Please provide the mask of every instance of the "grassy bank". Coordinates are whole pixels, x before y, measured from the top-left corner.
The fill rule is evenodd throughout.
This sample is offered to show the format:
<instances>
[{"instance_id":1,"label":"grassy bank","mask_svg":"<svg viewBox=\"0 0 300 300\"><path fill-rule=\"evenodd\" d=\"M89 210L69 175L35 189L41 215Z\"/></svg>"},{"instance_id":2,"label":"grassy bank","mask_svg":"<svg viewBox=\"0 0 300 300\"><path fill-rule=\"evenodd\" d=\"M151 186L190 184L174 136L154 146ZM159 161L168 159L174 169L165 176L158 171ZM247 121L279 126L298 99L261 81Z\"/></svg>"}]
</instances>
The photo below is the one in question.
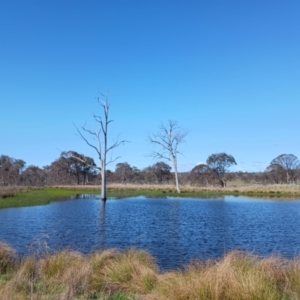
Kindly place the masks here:
<instances>
[{"instance_id":1,"label":"grassy bank","mask_svg":"<svg viewBox=\"0 0 300 300\"><path fill-rule=\"evenodd\" d=\"M99 193L99 189L95 187L85 188L81 187L80 189L70 187L66 188L58 187L45 188L17 187L7 188L0 192L0 208L15 207L25 206L44 205L56 200L60 200L74 196L78 194L92 194Z\"/></svg>"},{"instance_id":2,"label":"grassy bank","mask_svg":"<svg viewBox=\"0 0 300 300\"><path fill-rule=\"evenodd\" d=\"M124 252L119 252L113 249L101 251L87 255L72 251L63 251L52 254L46 254L40 257L27 257L20 260L16 259L15 251L6 244L0 243L0 294L2 300L19 299L45 299L49 300L54 299L98 299L123 300L127 299L146 300L156 300L215 299L300 299L300 258L289 260L277 257L263 258L235 251L229 253L220 259L201 262L192 262L182 270L160 272L153 257L144 251L132 249Z\"/></svg>"},{"instance_id":3,"label":"grassy bank","mask_svg":"<svg viewBox=\"0 0 300 300\"><path fill-rule=\"evenodd\" d=\"M264 186L260 185L230 185L226 188L214 187L204 187L182 186L180 196L173 185L144 185L122 184L112 184L108 186L108 197L124 197L145 195L151 197L163 197L167 196L182 197L208 197L230 195L241 196L248 196L264 198L276 198L280 199L295 198L300 198L300 185L268 185ZM0 192L0 208L13 207L28 206L48 204L49 202L66 198L80 194L100 194L99 187L95 186L56 186L54 187L37 188L29 187L1 187Z\"/></svg>"},{"instance_id":4,"label":"grassy bank","mask_svg":"<svg viewBox=\"0 0 300 300\"><path fill-rule=\"evenodd\" d=\"M197 187L188 185L181 186L181 193L177 194L175 186L171 185L144 185L122 184L113 184L108 186L108 191L112 194L110 195L125 193L136 195L144 195L175 196L190 197L204 196L233 195L250 196L267 197L271 198L276 197L287 197L291 198L300 197L300 185L277 184L271 185L255 185L237 184L229 182L227 187L223 188L216 186Z\"/></svg>"}]
</instances>

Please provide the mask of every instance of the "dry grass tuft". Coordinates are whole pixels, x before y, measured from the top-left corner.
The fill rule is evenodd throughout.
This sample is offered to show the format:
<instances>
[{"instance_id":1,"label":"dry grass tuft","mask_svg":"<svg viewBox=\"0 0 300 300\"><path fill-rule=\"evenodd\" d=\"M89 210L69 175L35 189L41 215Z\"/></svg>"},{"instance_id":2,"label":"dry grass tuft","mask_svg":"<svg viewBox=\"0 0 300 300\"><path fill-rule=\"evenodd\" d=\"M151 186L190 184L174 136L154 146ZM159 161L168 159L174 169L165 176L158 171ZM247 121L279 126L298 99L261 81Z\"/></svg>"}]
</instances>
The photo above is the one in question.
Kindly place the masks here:
<instances>
[{"instance_id":1,"label":"dry grass tuft","mask_svg":"<svg viewBox=\"0 0 300 300\"><path fill-rule=\"evenodd\" d=\"M0 300L8 300L12 299L23 300L31 299L64 300L102 299L108 300L121 299L162 300L193 300L197 299L218 300L244 299L248 300L269 299L300 299L300 257L290 260L277 257L263 258L253 255L237 251L233 251L218 260L198 261L193 261L182 270L160 273L153 257L143 250L137 250L133 249L122 252L111 249L87 255L72 251L63 251L53 254L47 254L42 257L27 257L18 262L14 261L14 267L7 273L0 274ZM1 249L8 249L8 253L13 253L12 249L5 244L1 244Z\"/></svg>"},{"instance_id":2,"label":"dry grass tuft","mask_svg":"<svg viewBox=\"0 0 300 300\"><path fill-rule=\"evenodd\" d=\"M273 263L278 260L268 259L261 260L254 256L249 255L236 251L229 253L219 261L195 262L188 265L184 271L170 272L161 275L155 288L153 293L146 298L149 299L172 299L176 300L191 299L273 299L281 299L285 293L285 288L282 279L286 280L288 279L284 274L284 269L279 272L278 267ZM300 277L300 273L298 273L298 281Z\"/></svg>"},{"instance_id":3,"label":"dry grass tuft","mask_svg":"<svg viewBox=\"0 0 300 300\"><path fill-rule=\"evenodd\" d=\"M14 197L16 193L16 188L8 187L1 187L0 194L0 198L5 198Z\"/></svg>"},{"instance_id":4,"label":"dry grass tuft","mask_svg":"<svg viewBox=\"0 0 300 300\"><path fill-rule=\"evenodd\" d=\"M48 279L53 280L61 279L61 278L65 272L66 269L68 269L78 262L82 260L82 256L80 253L76 252L72 252L66 251L65 250L51 255L46 256L39 261L39 269L40 273Z\"/></svg>"},{"instance_id":5,"label":"dry grass tuft","mask_svg":"<svg viewBox=\"0 0 300 300\"><path fill-rule=\"evenodd\" d=\"M34 287L34 285L38 278L38 272L37 265L38 261L33 257L27 257L22 260L11 281L11 288L17 292L24 293L24 294L33 293Z\"/></svg>"},{"instance_id":6,"label":"dry grass tuft","mask_svg":"<svg viewBox=\"0 0 300 300\"><path fill-rule=\"evenodd\" d=\"M0 193L0 198L12 197L16 195L16 193L21 192L26 192L32 190L36 190L43 189L43 187L24 186L23 186L1 186Z\"/></svg>"},{"instance_id":7,"label":"dry grass tuft","mask_svg":"<svg viewBox=\"0 0 300 300\"><path fill-rule=\"evenodd\" d=\"M107 284L105 278L105 274L103 271L104 267L108 264L114 262L119 254L115 249L107 249L109 250L104 250L101 252L97 252L90 255L90 262L92 270L92 273L90 279L90 285L91 289L95 291L99 291L107 289Z\"/></svg>"},{"instance_id":8,"label":"dry grass tuft","mask_svg":"<svg viewBox=\"0 0 300 300\"><path fill-rule=\"evenodd\" d=\"M120 290L128 292L133 292L144 293L152 289L156 281L156 273L158 268L153 257L144 251L131 249L123 253L117 252L113 250L107 252L107 250L100 254L96 253L92 259L93 263L93 273L91 282L91 286L95 289L100 290L104 290L109 293L113 293Z\"/></svg>"},{"instance_id":9,"label":"dry grass tuft","mask_svg":"<svg viewBox=\"0 0 300 300\"><path fill-rule=\"evenodd\" d=\"M0 242L0 275L3 274L4 274L13 269L16 263L16 252L13 248L8 245L4 243Z\"/></svg>"},{"instance_id":10,"label":"dry grass tuft","mask_svg":"<svg viewBox=\"0 0 300 300\"><path fill-rule=\"evenodd\" d=\"M291 291L289 292L290 298L291 299L300 299L300 257L297 257L288 263L288 266L286 270L287 281L286 286L286 290Z\"/></svg>"},{"instance_id":11,"label":"dry grass tuft","mask_svg":"<svg viewBox=\"0 0 300 300\"><path fill-rule=\"evenodd\" d=\"M79 259L72 260L72 256L70 261L71 263L64 271L60 280L57 281L57 283L62 282L65 287L65 289L59 298L62 300L67 299L71 299L77 296L84 295L89 289L89 279L91 275L91 268L88 261L82 257Z\"/></svg>"},{"instance_id":12,"label":"dry grass tuft","mask_svg":"<svg viewBox=\"0 0 300 300\"><path fill-rule=\"evenodd\" d=\"M9 294L16 295L22 299L28 299L29 295L31 299L41 299L43 295L47 295L47 299L58 299L62 300L73 299L74 297L81 296L89 289L89 280L91 273L91 267L86 257L79 253L75 252L62 251L62 252L50 255L39 259L31 257L24 258L20 263L5 292Z\"/></svg>"}]
</instances>

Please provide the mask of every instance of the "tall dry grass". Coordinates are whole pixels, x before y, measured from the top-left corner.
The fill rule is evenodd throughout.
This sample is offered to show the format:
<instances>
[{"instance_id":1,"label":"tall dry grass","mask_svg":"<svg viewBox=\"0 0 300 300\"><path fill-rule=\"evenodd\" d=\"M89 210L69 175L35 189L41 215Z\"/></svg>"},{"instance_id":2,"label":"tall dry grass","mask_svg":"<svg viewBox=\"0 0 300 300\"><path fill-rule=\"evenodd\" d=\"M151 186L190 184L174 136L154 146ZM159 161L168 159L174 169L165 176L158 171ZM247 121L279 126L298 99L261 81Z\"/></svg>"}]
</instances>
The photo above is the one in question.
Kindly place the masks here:
<instances>
[{"instance_id":1,"label":"tall dry grass","mask_svg":"<svg viewBox=\"0 0 300 300\"><path fill-rule=\"evenodd\" d=\"M97 193L100 188L94 185L81 185L75 186L67 185L63 186L57 185L49 187L0 187L0 207L23 206L49 203L49 201L66 197L79 193ZM262 185L256 185L236 184L233 182L228 182L228 186L224 188L217 186L211 186L199 187L188 185L182 185L180 197L188 196L195 197L225 195L240 195L258 197L266 197L264 198L275 197L278 199L295 198L299 198L300 194L300 185L284 184ZM178 195L175 186L171 184L107 184L108 196L136 196L140 195L157 196ZM14 198L9 200L3 199L9 197Z\"/></svg>"},{"instance_id":2,"label":"tall dry grass","mask_svg":"<svg viewBox=\"0 0 300 300\"><path fill-rule=\"evenodd\" d=\"M72 299L103 299L111 300L115 299L158 300L171 299L175 300L196 299L229 300L234 299L300 299L300 258L288 259L277 257L262 258L254 255L233 251L218 260L198 261L192 262L183 269L164 272L160 272L153 257L145 251L132 249L122 252L112 249L100 251L87 255L72 251L63 251L38 257L26 257L20 260L16 260L14 250L6 244L0 243L0 254L1 269L0 278L0 300L16 299L20 300L31 299L63 300Z\"/></svg>"},{"instance_id":3,"label":"tall dry grass","mask_svg":"<svg viewBox=\"0 0 300 300\"><path fill-rule=\"evenodd\" d=\"M14 197L17 193L22 192L27 192L31 190L36 190L43 189L43 187L22 186L0 186L0 198L5 198Z\"/></svg>"},{"instance_id":4,"label":"tall dry grass","mask_svg":"<svg viewBox=\"0 0 300 300\"><path fill-rule=\"evenodd\" d=\"M291 198L299 198L300 194L300 185L292 184L272 184L268 185L252 184L236 184L233 182L228 182L228 186L224 188L217 186L208 186L200 187L188 185L181 185L181 196L197 196L210 195L214 196L219 195L235 195L271 198L286 199L286 197ZM151 195L155 196L156 193L166 195L178 195L175 186L171 184L108 184L107 187L109 194L121 194L130 195L131 192L134 195ZM78 186L77 188L95 189L95 186Z\"/></svg>"},{"instance_id":5,"label":"tall dry grass","mask_svg":"<svg viewBox=\"0 0 300 300\"><path fill-rule=\"evenodd\" d=\"M280 259L274 258L266 258L261 260L254 256L248 255L234 250L219 261L198 262L190 263L183 271L169 272L162 274L154 292L146 299L172 299L176 300L191 299L270 299L280 299L288 294L292 295L295 291L289 291L285 288L288 286L289 279L286 273L288 266L283 266ZM300 273L297 274L299 280Z\"/></svg>"},{"instance_id":6,"label":"tall dry grass","mask_svg":"<svg viewBox=\"0 0 300 300\"><path fill-rule=\"evenodd\" d=\"M4 243L0 242L0 275L6 273L7 273L12 270L15 266L16 262L16 251L10 246Z\"/></svg>"},{"instance_id":7,"label":"tall dry grass","mask_svg":"<svg viewBox=\"0 0 300 300\"><path fill-rule=\"evenodd\" d=\"M17 191L18 190L14 187L1 187L0 190L0 198L3 198L14 197Z\"/></svg>"},{"instance_id":8,"label":"tall dry grass","mask_svg":"<svg viewBox=\"0 0 300 300\"><path fill-rule=\"evenodd\" d=\"M188 185L181 185L181 193L214 193L231 194L254 195L267 195L272 196L289 195L291 196L296 195L300 195L300 185L292 184L271 184L267 185L253 184L236 184L233 182L228 182L228 186L224 188L217 186L206 186L200 187ZM163 191L166 193L176 193L176 187L171 184L121 184L113 183L107 185L107 189L113 191L126 191L130 190L137 191ZM84 185L86 186L54 186L57 188L88 189L94 189L98 187L92 186Z\"/></svg>"}]
</instances>

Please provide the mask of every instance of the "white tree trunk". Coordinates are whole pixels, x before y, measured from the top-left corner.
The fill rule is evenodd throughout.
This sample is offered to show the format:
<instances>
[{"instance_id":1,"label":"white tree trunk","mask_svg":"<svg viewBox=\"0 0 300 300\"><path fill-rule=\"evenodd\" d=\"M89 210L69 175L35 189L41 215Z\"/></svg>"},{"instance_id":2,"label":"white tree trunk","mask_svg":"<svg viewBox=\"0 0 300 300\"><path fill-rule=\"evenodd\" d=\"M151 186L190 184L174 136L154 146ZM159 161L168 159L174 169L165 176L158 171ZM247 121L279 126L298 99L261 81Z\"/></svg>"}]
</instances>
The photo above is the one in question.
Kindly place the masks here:
<instances>
[{"instance_id":1,"label":"white tree trunk","mask_svg":"<svg viewBox=\"0 0 300 300\"><path fill-rule=\"evenodd\" d=\"M188 132L180 130L180 126L179 128L176 121L169 120L168 125L161 124L158 129L160 130L158 134L149 135L148 137L150 142L157 145L161 148L160 151L154 151L152 155L157 158L166 160L170 161L173 165L175 177L176 188L178 193L180 193L177 166L177 154L180 153L177 149L179 144L183 142Z\"/></svg>"},{"instance_id":2,"label":"white tree trunk","mask_svg":"<svg viewBox=\"0 0 300 300\"><path fill-rule=\"evenodd\" d=\"M176 189L179 194L180 192L180 190L178 178L177 163L177 158L175 157L173 157L173 164L175 176Z\"/></svg>"},{"instance_id":3,"label":"white tree trunk","mask_svg":"<svg viewBox=\"0 0 300 300\"><path fill-rule=\"evenodd\" d=\"M91 147L95 149L98 155L100 161L100 165L99 169L101 173L101 199L105 202L107 198L106 189L106 179L107 153L111 150L117 147L121 144L123 144L127 141L120 141L116 140L110 147L107 144L108 124L113 121L108 119L109 111L109 105L107 101L107 94L104 101L97 97L98 103L103 107L104 117L103 119L101 116L94 115L94 118L99 125L98 131L93 131L89 130L82 126L82 130L95 137L94 138L98 143L98 145L94 145L91 143L89 141L75 125L77 131L82 139ZM108 164L109 163L115 161L118 157L113 160L109 160ZM77 157L81 161L85 162L85 161Z\"/></svg>"},{"instance_id":4,"label":"white tree trunk","mask_svg":"<svg viewBox=\"0 0 300 300\"><path fill-rule=\"evenodd\" d=\"M103 166L102 164L101 173L101 200L105 201L107 200L106 189L106 170ZM102 161L101 163L103 163Z\"/></svg>"}]
</instances>

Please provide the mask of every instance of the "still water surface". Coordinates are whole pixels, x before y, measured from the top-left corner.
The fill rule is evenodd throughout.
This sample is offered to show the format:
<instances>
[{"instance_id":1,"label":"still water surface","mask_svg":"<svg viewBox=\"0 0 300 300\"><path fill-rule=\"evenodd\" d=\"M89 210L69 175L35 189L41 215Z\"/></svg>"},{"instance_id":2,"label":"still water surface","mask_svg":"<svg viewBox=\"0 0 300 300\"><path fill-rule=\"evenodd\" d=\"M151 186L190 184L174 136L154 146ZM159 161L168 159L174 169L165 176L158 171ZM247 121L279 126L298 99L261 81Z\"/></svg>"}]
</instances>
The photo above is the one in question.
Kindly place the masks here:
<instances>
[{"instance_id":1,"label":"still water surface","mask_svg":"<svg viewBox=\"0 0 300 300\"><path fill-rule=\"evenodd\" d=\"M230 250L235 249L251 251L257 254L266 256L274 253L290 257L300 254L300 201L291 200L287 201L253 199L229 196L211 199L169 198L151 198L139 197L120 199L111 199L107 201L105 206L92 196L53 203L43 206L0 209L0 239L16 248L20 255L29 254L47 246L52 250L67 248L79 250L85 253L99 249L110 248L127 249L131 247L146 249L157 258L157 262L162 269L177 268L195 258L204 259L221 256Z\"/></svg>"}]
</instances>

